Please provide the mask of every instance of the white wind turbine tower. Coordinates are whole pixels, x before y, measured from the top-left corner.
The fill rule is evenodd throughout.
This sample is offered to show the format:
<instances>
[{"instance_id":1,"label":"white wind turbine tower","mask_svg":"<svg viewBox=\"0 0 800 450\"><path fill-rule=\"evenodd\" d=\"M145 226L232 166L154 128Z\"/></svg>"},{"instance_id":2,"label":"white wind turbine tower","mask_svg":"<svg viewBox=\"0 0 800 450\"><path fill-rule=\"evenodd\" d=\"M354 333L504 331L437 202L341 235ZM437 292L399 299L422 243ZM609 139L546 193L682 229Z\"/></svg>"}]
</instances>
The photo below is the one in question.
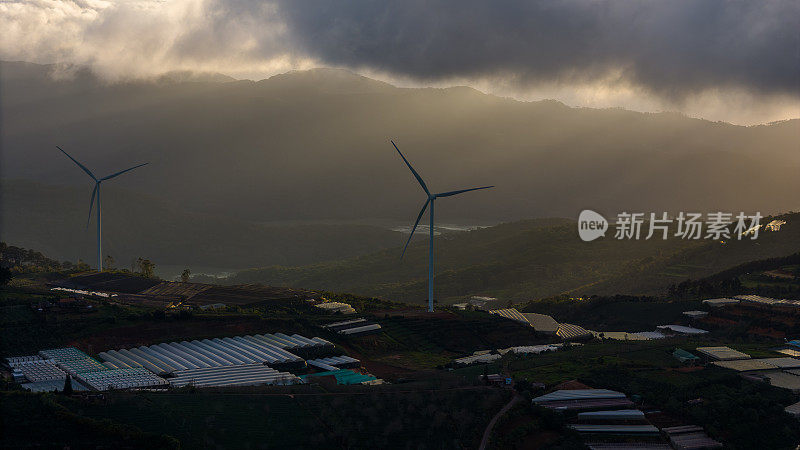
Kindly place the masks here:
<instances>
[{"instance_id":1,"label":"white wind turbine tower","mask_svg":"<svg viewBox=\"0 0 800 450\"><path fill-rule=\"evenodd\" d=\"M411 165L393 141L390 141L427 195L427 199L421 210L411 231L411 233L405 245L401 258L403 257L413 235L427 207L430 205L429 220L430 218L429 233L428 287L428 311L433 313L433 283L434 273L433 266L434 262L433 249L434 225L434 202L437 198L453 196L459 194L471 191L491 188L495 186L486 186L459 190L440 193L431 193L422 178Z\"/></svg>"},{"instance_id":2,"label":"white wind turbine tower","mask_svg":"<svg viewBox=\"0 0 800 450\"><path fill-rule=\"evenodd\" d=\"M95 197L97 201L97 271L102 273L101 225L101 211L100 188L102 182L116 177L124 173L145 165L149 163L143 163L107 176L99 179L87 168L58 146L55 146L61 151L94 180L95 184L90 202L90 206L89 215L87 221L87 228L91 218L93 204L94 205Z\"/></svg>"}]
</instances>

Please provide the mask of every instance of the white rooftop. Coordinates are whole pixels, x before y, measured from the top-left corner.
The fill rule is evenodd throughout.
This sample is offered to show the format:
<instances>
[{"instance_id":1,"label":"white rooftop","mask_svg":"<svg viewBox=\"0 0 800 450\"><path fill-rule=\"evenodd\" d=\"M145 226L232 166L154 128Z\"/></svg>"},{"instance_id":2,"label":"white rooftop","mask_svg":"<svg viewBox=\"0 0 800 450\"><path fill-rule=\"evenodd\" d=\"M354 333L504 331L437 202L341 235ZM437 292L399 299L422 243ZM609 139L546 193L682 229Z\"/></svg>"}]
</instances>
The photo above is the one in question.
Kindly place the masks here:
<instances>
[{"instance_id":1,"label":"white rooftop","mask_svg":"<svg viewBox=\"0 0 800 450\"><path fill-rule=\"evenodd\" d=\"M716 298L712 299L706 299L701 302L710 306L721 306L733 304L737 304L741 301L737 299L725 298Z\"/></svg>"},{"instance_id":2,"label":"white rooftop","mask_svg":"<svg viewBox=\"0 0 800 450\"><path fill-rule=\"evenodd\" d=\"M668 325L663 325L657 326L658 329L665 330L670 330L677 333L684 334L693 334L691 335L700 334L705 334L709 331L691 327L686 326L671 324Z\"/></svg>"},{"instance_id":3,"label":"white rooftop","mask_svg":"<svg viewBox=\"0 0 800 450\"><path fill-rule=\"evenodd\" d=\"M615 391L604 389L578 389L576 390L559 390L534 398L533 402L537 403L553 401L577 400L598 399L609 399L626 398L625 394Z\"/></svg>"},{"instance_id":4,"label":"white rooftop","mask_svg":"<svg viewBox=\"0 0 800 450\"><path fill-rule=\"evenodd\" d=\"M798 402L793 404L786 407L785 410L788 413L796 417L800 417L800 402Z\"/></svg>"},{"instance_id":5,"label":"white rooftop","mask_svg":"<svg viewBox=\"0 0 800 450\"><path fill-rule=\"evenodd\" d=\"M642 411L634 409L624 409L622 410L612 410L600 411L582 412L578 414L578 419L625 419L644 418L644 414Z\"/></svg>"},{"instance_id":6,"label":"white rooftop","mask_svg":"<svg viewBox=\"0 0 800 450\"><path fill-rule=\"evenodd\" d=\"M718 346L716 347L697 347L696 350L700 353L718 360L729 360L750 359L749 355L725 346Z\"/></svg>"}]
</instances>

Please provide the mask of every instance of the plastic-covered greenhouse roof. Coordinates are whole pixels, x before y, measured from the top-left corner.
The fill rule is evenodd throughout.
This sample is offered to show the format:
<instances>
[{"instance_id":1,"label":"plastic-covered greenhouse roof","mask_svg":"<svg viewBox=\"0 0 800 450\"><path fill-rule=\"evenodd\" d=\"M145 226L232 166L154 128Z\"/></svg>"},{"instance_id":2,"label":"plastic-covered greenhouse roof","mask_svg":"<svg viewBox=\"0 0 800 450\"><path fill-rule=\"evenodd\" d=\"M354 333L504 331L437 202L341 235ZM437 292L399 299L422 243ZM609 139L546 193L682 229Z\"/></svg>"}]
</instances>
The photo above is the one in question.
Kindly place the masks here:
<instances>
[{"instance_id":1,"label":"plastic-covered greenhouse roof","mask_svg":"<svg viewBox=\"0 0 800 450\"><path fill-rule=\"evenodd\" d=\"M605 399L626 398L625 394L615 391L604 389L578 389L576 390L559 390L534 398L533 402L538 403L552 401L576 400L597 399Z\"/></svg>"}]
</instances>

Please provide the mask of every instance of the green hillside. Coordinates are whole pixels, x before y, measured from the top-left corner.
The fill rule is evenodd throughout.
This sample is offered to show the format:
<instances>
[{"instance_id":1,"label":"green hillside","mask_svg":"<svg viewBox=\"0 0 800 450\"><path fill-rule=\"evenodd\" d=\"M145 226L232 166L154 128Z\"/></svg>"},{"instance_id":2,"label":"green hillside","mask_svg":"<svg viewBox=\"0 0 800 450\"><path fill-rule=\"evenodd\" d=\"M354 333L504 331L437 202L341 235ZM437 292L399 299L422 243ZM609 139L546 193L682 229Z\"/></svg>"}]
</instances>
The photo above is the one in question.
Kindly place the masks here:
<instances>
[{"instance_id":1,"label":"green hillside","mask_svg":"<svg viewBox=\"0 0 800 450\"><path fill-rule=\"evenodd\" d=\"M470 295L491 295L506 301L520 301L566 293L576 296L587 294L665 294L667 286L692 278L700 278L748 261L792 254L800 250L800 214L795 213L781 216L787 223L778 232L763 232L757 240L734 240L723 243L706 240L684 240L674 237L667 240L615 240L611 231L606 238L587 243L578 239L575 222L564 219L533 220L510 223L464 233L438 236L435 245L436 272L435 285L436 298L446 303ZM404 260L400 260L400 248L394 248L367 255L337 261L298 267L275 266L244 271L221 281L236 284L259 282L269 284L344 291L414 303L426 300L427 242L418 242L410 246Z\"/></svg>"}]
</instances>

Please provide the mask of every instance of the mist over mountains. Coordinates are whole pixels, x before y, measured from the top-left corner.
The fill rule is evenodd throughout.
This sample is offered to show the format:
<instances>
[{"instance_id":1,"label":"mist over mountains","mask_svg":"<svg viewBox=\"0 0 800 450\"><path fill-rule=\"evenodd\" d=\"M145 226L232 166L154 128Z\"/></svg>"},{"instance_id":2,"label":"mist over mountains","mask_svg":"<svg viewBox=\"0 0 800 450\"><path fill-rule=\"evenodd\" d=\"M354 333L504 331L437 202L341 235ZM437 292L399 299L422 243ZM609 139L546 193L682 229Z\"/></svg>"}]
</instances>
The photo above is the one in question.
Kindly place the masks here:
<instances>
[{"instance_id":1,"label":"mist over mountains","mask_svg":"<svg viewBox=\"0 0 800 450\"><path fill-rule=\"evenodd\" d=\"M37 180L50 184L82 184L89 180L53 147L60 145L101 175L146 160L150 166L114 181L116 187L135 190L199 213L253 220L392 218L411 221L424 200L421 191L388 142L393 137L434 191L492 184L497 188L447 200L437 209L442 220L471 219L495 222L535 217L574 217L585 207L608 213L626 210L647 212L703 210L780 212L800 208L799 120L749 127L709 122L672 113L648 114L617 109L603 110L571 108L555 101L523 102L487 95L466 87L442 89L399 88L340 70L324 69L288 73L260 81L235 81L220 75L169 74L156 80L108 84L84 69L61 75L57 67L5 61L0 66L0 111L2 115L2 177Z\"/></svg>"}]
</instances>

